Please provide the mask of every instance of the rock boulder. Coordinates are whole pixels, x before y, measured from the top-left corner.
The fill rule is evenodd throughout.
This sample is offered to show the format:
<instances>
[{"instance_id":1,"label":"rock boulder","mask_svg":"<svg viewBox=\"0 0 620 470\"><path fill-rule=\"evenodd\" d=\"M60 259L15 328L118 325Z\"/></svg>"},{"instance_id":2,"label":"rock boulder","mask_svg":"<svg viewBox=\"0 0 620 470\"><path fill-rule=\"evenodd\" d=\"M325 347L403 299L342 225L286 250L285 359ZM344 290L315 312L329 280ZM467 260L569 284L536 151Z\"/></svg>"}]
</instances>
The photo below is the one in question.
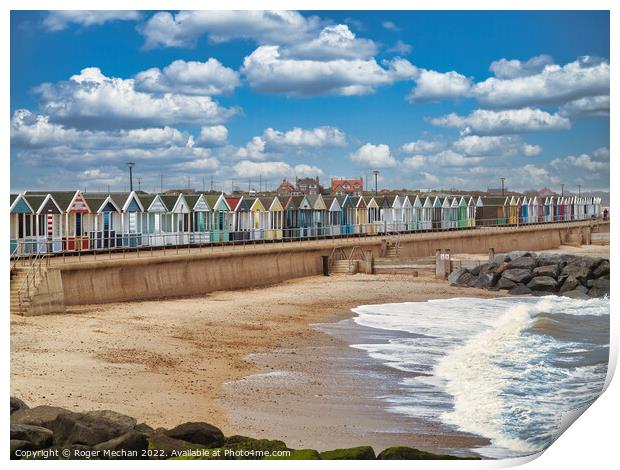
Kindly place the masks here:
<instances>
[{"instance_id":1,"label":"rock boulder","mask_svg":"<svg viewBox=\"0 0 620 470\"><path fill-rule=\"evenodd\" d=\"M164 432L167 436L178 439L197 444L200 444L206 447L219 447L223 444L224 436L221 430L216 427L204 422L188 422Z\"/></svg>"},{"instance_id":2,"label":"rock boulder","mask_svg":"<svg viewBox=\"0 0 620 470\"><path fill-rule=\"evenodd\" d=\"M526 286L533 291L537 291L552 292L556 291L558 283L553 277L549 276L539 276L533 278Z\"/></svg>"},{"instance_id":3,"label":"rock boulder","mask_svg":"<svg viewBox=\"0 0 620 470\"><path fill-rule=\"evenodd\" d=\"M532 277L530 270L517 268L515 269L508 269L502 273L502 279L506 279L511 281L515 283L527 283Z\"/></svg>"}]
</instances>

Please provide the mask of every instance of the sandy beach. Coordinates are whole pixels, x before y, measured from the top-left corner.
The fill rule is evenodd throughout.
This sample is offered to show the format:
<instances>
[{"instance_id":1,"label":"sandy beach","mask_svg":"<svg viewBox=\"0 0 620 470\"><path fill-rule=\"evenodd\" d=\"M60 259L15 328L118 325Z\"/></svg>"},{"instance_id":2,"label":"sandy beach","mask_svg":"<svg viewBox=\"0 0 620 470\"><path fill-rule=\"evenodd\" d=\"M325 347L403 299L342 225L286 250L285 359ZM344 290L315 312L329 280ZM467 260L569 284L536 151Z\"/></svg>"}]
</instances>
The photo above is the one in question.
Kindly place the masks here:
<instances>
[{"instance_id":1,"label":"sandy beach","mask_svg":"<svg viewBox=\"0 0 620 470\"><path fill-rule=\"evenodd\" d=\"M110 409L128 414L154 427L173 426L185 421L206 421L219 427L227 434L241 434L281 439L293 446L322 449L359 445L373 445L377 451L392 445L408 445L431 451L447 451L468 456L467 449L488 444L487 439L447 429L438 424L388 413L379 397L391 385L374 379L378 375L385 377L387 367L367 361L365 354L348 346L359 341L360 328L352 328L351 309L360 305L459 297L496 297L505 293L455 287L427 276L366 275L301 278L263 289L211 293L204 297L170 300L99 305L70 309L67 314L33 317L11 316L11 395L20 397L32 406L51 404L75 410ZM596 255L604 255L609 246L596 250Z\"/></svg>"},{"instance_id":2,"label":"sandy beach","mask_svg":"<svg viewBox=\"0 0 620 470\"><path fill-rule=\"evenodd\" d=\"M259 432L262 428L268 436L267 425L257 428L237 419L234 414L232 424L227 411L233 405L230 390L226 393L222 385L277 366L274 364L258 364L248 355L279 350L330 347L336 344L345 351L347 344L311 327L314 323L333 322L352 316L350 309L361 304L410 301L459 296L495 296L487 291L450 287L445 282L405 276L359 276L338 276L305 278L262 289L215 293L199 298L101 305L72 309L65 315L11 318L11 394L20 397L31 405L52 404L77 410L110 409L129 414L153 426L172 426L185 421L202 420L221 427L226 434ZM262 401L247 393L235 398L246 406ZM282 397L293 401L300 407L306 402L305 396ZM316 362L298 364L302 372L316 367ZM308 394L316 395L315 387L306 389ZM356 442L363 443L363 436L356 436Z\"/></svg>"}]
</instances>

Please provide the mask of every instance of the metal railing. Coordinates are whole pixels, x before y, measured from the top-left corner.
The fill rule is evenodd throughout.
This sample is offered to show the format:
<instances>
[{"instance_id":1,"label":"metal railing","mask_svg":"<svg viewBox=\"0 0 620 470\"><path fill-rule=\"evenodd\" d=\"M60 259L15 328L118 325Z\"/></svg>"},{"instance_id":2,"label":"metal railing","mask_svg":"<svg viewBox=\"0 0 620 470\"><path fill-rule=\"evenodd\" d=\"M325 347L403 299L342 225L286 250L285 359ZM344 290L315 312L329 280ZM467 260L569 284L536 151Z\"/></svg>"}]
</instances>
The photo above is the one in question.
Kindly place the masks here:
<instances>
[{"instance_id":1,"label":"metal railing","mask_svg":"<svg viewBox=\"0 0 620 470\"><path fill-rule=\"evenodd\" d=\"M33 293L37 286L37 279L42 279L43 275L43 264L48 265L49 263L49 257L44 253L36 253L28 259L30 262L23 280L17 289L16 293L18 302L20 309L25 306L25 299L30 301L32 293Z\"/></svg>"},{"instance_id":2,"label":"metal railing","mask_svg":"<svg viewBox=\"0 0 620 470\"><path fill-rule=\"evenodd\" d=\"M264 246L268 247L278 243L282 244L318 240L335 240L378 236L400 242L402 235L422 233L445 232L463 230L498 230L547 225L555 223L584 222L592 222L591 218L567 220L564 216L545 216L547 217L509 218L447 220L449 219L434 219L388 222L380 221L363 224L255 229L241 230L211 230L203 232L141 233L124 233L106 236L101 232L92 232L80 237L56 237L52 239L44 237L32 237L15 241L16 246L11 255L13 268L21 264L29 266L41 256L48 260L61 258L63 263L76 260L105 258L111 259L133 255L137 257L159 253L165 255L171 253L181 254L189 252L193 249L214 251L217 247L227 247L240 248Z\"/></svg>"}]
</instances>

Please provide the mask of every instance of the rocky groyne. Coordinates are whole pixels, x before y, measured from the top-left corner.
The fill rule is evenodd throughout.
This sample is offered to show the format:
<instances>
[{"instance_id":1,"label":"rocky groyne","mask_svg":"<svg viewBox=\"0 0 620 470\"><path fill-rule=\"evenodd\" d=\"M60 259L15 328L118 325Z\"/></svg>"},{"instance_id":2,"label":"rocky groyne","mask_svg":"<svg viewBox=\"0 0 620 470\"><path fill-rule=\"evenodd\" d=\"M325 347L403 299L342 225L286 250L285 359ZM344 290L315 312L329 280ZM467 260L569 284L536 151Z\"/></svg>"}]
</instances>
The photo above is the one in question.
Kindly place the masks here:
<instances>
[{"instance_id":1,"label":"rocky groyne","mask_svg":"<svg viewBox=\"0 0 620 470\"><path fill-rule=\"evenodd\" d=\"M31 408L19 398L10 397L10 447L11 459L215 459L235 460L239 459L302 460L418 460L459 459L459 457L429 453L410 447L391 447L376 455L372 447L364 446L320 452L313 449L291 449L281 440L257 439L238 435L227 437L216 427L204 422L187 422L171 429L153 428L144 423L139 423L135 418L108 410L101 410L79 413L59 407L43 405Z\"/></svg>"},{"instance_id":2,"label":"rocky groyne","mask_svg":"<svg viewBox=\"0 0 620 470\"><path fill-rule=\"evenodd\" d=\"M498 254L489 262L470 269L461 269L450 274L448 280L452 285L493 290L507 290L510 295L546 295L553 294L576 298L604 297L610 295L610 264L608 259L565 254L545 253L538 254L531 252L516 251L505 254Z\"/></svg>"}]
</instances>

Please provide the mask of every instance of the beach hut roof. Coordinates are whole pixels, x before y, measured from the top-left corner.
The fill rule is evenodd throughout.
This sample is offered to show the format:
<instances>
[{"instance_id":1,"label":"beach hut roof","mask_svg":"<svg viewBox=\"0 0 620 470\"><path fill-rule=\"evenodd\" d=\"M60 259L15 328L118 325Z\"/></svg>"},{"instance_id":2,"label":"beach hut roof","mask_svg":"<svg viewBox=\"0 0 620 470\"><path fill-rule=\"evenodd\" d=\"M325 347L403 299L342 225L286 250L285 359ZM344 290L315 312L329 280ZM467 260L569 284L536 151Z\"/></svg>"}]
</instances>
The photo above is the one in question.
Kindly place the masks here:
<instances>
[{"instance_id":1,"label":"beach hut roof","mask_svg":"<svg viewBox=\"0 0 620 470\"><path fill-rule=\"evenodd\" d=\"M455 196L452 200L451 205L452 208L456 208L459 207L459 202L457 198Z\"/></svg>"},{"instance_id":2,"label":"beach hut roof","mask_svg":"<svg viewBox=\"0 0 620 470\"><path fill-rule=\"evenodd\" d=\"M284 209L284 205L283 207L282 202L279 197L275 196L269 206L269 210L272 211L283 211Z\"/></svg>"},{"instance_id":3,"label":"beach hut roof","mask_svg":"<svg viewBox=\"0 0 620 470\"><path fill-rule=\"evenodd\" d=\"M248 204L250 204L250 210L253 211L263 212L266 210L265 207L259 197L255 197L253 201L249 200L248 199Z\"/></svg>"},{"instance_id":4,"label":"beach hut roof","mask_svg":"<svg viewBox=\"0 0 620 470\"><path fill-rule=\"evenodd\" d=\"M132 191L127 197L121 209L125 212L144 212L144 208L136 192ZM180 193L179 198L181 198L184 196Z\"/></svg>"},{"instance_id":5,"label":"beach hut roof","mask_svg":"<svg viewBox=\"0 0 620 470\"><path fill-rule=\"evenodd\" d=\"M314 210L327 210L327 207L324 199L322 195L320 194L316 194L318 195L308 195L307 197L312 206Z\"/></svg>"},{"instance_id":6,"label":"beach hut roof","mask_svg":"<svg viewBox=\"0 0 620 470\"><path fill-rule=\"evenodd\" d=\"M413 203L414 208L415 207L422 207L422 205L423 205L419 196L417 194Z\"/></svg>"},{"instance_id":7,"label":"beach hut roof","mask_svg":"<svg viewBox=\"0 0 620 470\"><path fill-rule=\"evenodd\" d=\"M405 208L409 209L409 208L413 207L413 206L410 199L408 195L405 195L403 198L402 207Z\"/></svg>"},{"instance_id":8,"label":"beach hut roof","mask_svg":"<svg viewBox=\"0 0 620 470\"><path fill-rule=\"evenodd\" d=\"M441 206L443 208L450 208L451 204L448 197L445 197L443 202Z\"/></svg>"},{"instance_id":9,"label":"beach hut roof","mask_svg":"<svg viewBox=\"0 0 620 470\"><path fill-rule=\"evenodd\" d=\"M13 198L12 197L12 202L10 208L10 213L34 213L32 207L23 194L20 194Z\"/></svg>"},{"instance_id":10,"label":"beach hut roof","mask_svg":"<svg viewBox=\"0 0 620 470\"><path fill-rule=\"evenodd\" d=\"M41 194L42 195L26 195L25 193L24 197L28 202L33 211L38 214L41 207L46 198L49 194L45 195Z\"/></svg>"},{"instance_id":11,"label":"beach hut roof","mask_svg":"<svg viewBox=\"0 0 620 470\"><path fill-rule=\"evenodd\" d=\"M424 202L423 207L428 208L433 207L433 203L431 202L431 198L427 196Z\"/></svg>"},{"instance_id":12,"label":"beach hut roof","mask_svg":"<svg viewBox=\"0 0 620 470\"><path fill-rule=\"evenodd\" d=\"M47 194L44 199L39 206L37 210L37 214L38 214L42 213L45 209L46 207L50 207L50 203L56 210L52 213L62 213L62 210L54 199L51 194ZM51 211L47 210L48 214Z\"/></svg>"},{"instance_id":13,"label":"beach hut roof","mask_svg":"<svg viewBox=\"0 0 620 470\"><path fill-rule=\"evenodd\" d=\"M339 201L337 197L331 197L333 198L328 198L328 201L325 202L329 202L329 211L340 211L341 209L341 207Z\"/></svg>"}]
</instances>

